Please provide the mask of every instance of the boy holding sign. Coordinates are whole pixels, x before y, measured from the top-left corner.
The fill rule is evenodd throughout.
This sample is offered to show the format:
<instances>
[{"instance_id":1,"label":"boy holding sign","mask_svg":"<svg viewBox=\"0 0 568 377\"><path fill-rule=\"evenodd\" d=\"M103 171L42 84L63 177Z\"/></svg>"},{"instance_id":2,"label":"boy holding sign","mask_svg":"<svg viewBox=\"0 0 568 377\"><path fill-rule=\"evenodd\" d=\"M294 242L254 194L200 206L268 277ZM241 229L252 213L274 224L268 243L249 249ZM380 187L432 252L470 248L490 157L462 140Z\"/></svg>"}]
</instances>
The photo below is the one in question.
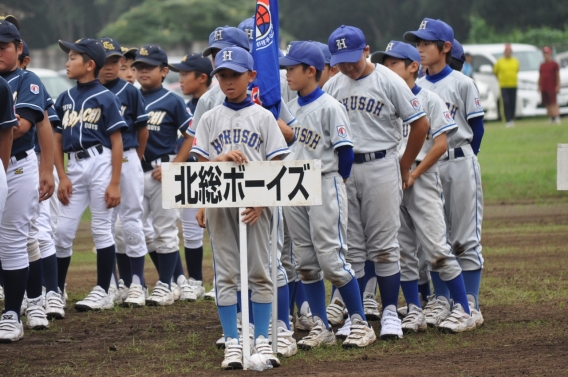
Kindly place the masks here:
<instances>
[{"instance_id":1,"label":"boy holding sign","mask_svg":"<svg viewBox=\"0 0 568 377\"><path fill-rule=\"evenodd\" d=\"M273 353L268 338L268 329L270 321L273 297L273 290L269 272L269 247L271 208L246 208L243 213L238 214L238 208L212 208L207 211L207 228L210 235L214 261L218 311L225 338L225 357L221 366L226 369L242 369L242 347L239 343L239 336L237 328L237 287L239 275L239 220L247 223L248 255L248 272L253 314L255 321L255 352L262 354L276 367L281 363ZM253 66L253 58L245 49L236 46L222 49L216 56L214 70L226 100L203 115L196 133L197 142L191 151L199 156L199 162L233 162L243 165L249 161L263 161L283 158L289 154L289 150L272 113L253 103L247 92L248 85L256 76ZM200 225L204 224L204 209L197 214Z\"/></svg>"}]
</instances>

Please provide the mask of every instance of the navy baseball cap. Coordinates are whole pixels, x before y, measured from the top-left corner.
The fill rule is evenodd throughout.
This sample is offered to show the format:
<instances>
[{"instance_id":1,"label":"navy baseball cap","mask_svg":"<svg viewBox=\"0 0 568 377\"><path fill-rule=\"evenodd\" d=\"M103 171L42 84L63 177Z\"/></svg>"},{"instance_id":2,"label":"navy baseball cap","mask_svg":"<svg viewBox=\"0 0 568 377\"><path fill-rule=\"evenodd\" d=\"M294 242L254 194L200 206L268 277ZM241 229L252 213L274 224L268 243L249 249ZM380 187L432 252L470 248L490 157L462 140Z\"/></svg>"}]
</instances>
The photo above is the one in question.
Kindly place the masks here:
<instances>
[{"instance_id":1,"label":"navy baseball cap","mask_svg":"<svg viewBox=\"0 0 568 377\"><path fill-rule=\"evenodd\" d=\"M373 53L370 58L371 62L375 63L384 64L385 57L390 57L398 59L409 59L420 64L420 55L417 49L413 46L407 43L399 41L390 41L386 47L385 51L381 51Z\"/></svg>"},{"instance_id":2,"label":"navy baseball cap","mask_svg":"<svg viewBox=\"0 0 568 377\"><path fill-rule=\"evenodd\" d=\"M90 38L83 38L78 40L74 43L59 40L59 45L62 50L67 53L71 50L88 55L92 59L93 59L98 67L101 68L105 65L106 59L106 55L105 50L102 45L98 40Z\"/></svg>"},{"instance_id":3,"label":"navy baseball cap","mask_svg":"<svg viewBox=\"0 0 568 377\"><path fill-rule=\"evenodd\" d=\"M323 71L325 64L325 58L321 50L314 42L308 41L300 41L289 44L289 46L287 55L279 59L280 67L294 66L302 63L314 67L319 71Z\"/></svg>"},{"instance_id":4,"label":"navy baseball cap","mask_svg":"<svg viewBox=\"0 0 568 377\"><path fill-rule=\"evenodd\" d=\"M408 42L416 43L420 40L450 42L451 44L454 40L454 33L452 28L442 20L436 20L428 18L424 18L417 31L409 31L404 34L403 39Z\"/></svg>"},{"instance_id":5,"label":"navy baseball cap","mask_svg":"<svg viewBox=\"0 0 568 377\"><path fill-rule=\"evenodd\" d=\"M159 66L163 64L167 65L168 61L167 54L159 46L153 45L144 45L137 51L135 59L132 65L135 65L141 63L147 64L151 66Z\"/></svg>"},{"instance_id":6,"label":"navy baseball cap","mask_svg":"<svg viewBox=\"0 0 568 377\"><path fill-rule=\"evenodd\" d=\"M122 46L121 47L121 52L126 59L132 59L134 60L136 56L136 52L138 51L138 48L130 48Z\"/></svg>"},{"instance_id":7,"label":"navy baseball cap","mask_svg":"<svg viewBox=\"0 0 568 377\"><path fill-rule=\"evenodd\" d=\"M215 70L211 71L211 76L215 75L220 70L225 68L236 72L242 73L254 70L254 61L252 56L246 49L236 46L232 46L220 50L215 59Z\"/></svg>"},{"instance_id":8,"label":"navy baseball cap","mask_svg":"<svg viewBox=\"0 0 568 377\"><path fill-rule=\"evenodd\" d=\"M213 69L210 59L203 57L201 54L195 53L189 54L183 57L182 62L174 64L169 64L170 69L175 72L184 71L196 71L210 75Z\"/></svg>"},{"instance_id":9,"label":"navy baseball cap","mask_svg":"<svg viewBox=\"0 0 568 377\"><path fill-rule=\"evenodd\" d=\"M211 54L213 49L223 49L227 47L237 46L249 51L249 40L245 32L237 28L233 27L226 26L217 28L209 35L209 47L203 52L203 56L207 56Z\"/></svg>"},{"instance_id":10,"label":"navy baseball cap","mask_svg":"<svg viewBox=\"0 0 568 377\"><path fill-rule=\"evenodd\" d=\"M331 34L328 40L328 46L331 54L330 65L334 66L340 63L354 63L360 60L364 49L367 45L364 34L360 29L355 27L342 25Z\"/></svg>"},{"instance_id":11,"label":"navy baseball cap","mask_svg":"<svg viewBox=\"0 0 568 377\"><path fill-rule=\"evenodd\" d=\"M28 56L29 58L30 54L29 49L27 43L22 40L21 43L22 41L23 48L21 56L24 57Z\"/></svg>"},{"instance_id":12,"label":"navy baseball cap","mask_svg":"<svg viewBox=\"0 0 568 377\"><path fill-rule=\"evenodd\" d=\"M452 43L452 58L454 58L462 62L462 63L465 62L465 53L463 47L460 42L455 39L454 39Z\"/></svg>"},{"instance_id":13,"label":"navy baseball cap","mask_svg":"<svg viewBox=\"0 0 568 377\"><path fill-rule=\"evenodd\" d=\"M7 15L5 16L0 16L0 21L3 20L7 21L11 23L16 27L18 31L20 30L20 26L19 22L15 16L11 15Z\"/></svg>"},{"instance_id":14,"label":"navy baseball cap","mask_svg":"<svg viewBox=\"0 0 568 377\"><path fill-rule=\"evenodd\" d=\"M99 40L103 46L105 50L106 56L108 58L112 56L118 56L123 57L123 54L120 46L117 41L112 38L106 37L104 37Z\"/></svg>"},{"instance_id":15,"label":"navy baseball cap","mask_svg":"<svg viewBox=\"0 0 568 377\"><path fill-rule=\"evenodd\" d=\"M0 42L7 43L15 41L20 41L21 39L20 34L18 29L15 25L8 21L4 20L0 20Z\"/></svg>"},{"instance_id":16,"label":"navy baseball cap","mask_svg":"<svg viewBox=\"0 0 568 377\"><path fill-rule=\"evenodd\" d=\"M241 22L238 26L238 29L242 30L246 34L249 41L249 51L252 51L252 46L254 39L255 23L255 19L254 17L250 17Z\"/></svg>"}]
</instances>

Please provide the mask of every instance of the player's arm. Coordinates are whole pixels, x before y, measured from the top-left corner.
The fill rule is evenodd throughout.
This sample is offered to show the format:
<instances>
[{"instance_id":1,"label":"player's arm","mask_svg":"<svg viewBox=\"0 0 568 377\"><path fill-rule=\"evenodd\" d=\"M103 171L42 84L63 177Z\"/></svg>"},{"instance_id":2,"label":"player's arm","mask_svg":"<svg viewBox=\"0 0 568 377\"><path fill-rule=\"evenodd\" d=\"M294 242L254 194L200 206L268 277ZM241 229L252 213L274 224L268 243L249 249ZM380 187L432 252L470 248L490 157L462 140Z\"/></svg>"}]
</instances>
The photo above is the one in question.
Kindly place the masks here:
<instances>
[{"instance_id":1,"label":"player's arm","mask_svg":"<svg viewBox=\"0 0 568 377\"><path fill-rule=\"evenodd\" d=\"M447 134L444 132L434 138L434 143L430 150L421 162L410 174L409 181L408 180L407 188L411 187L418 178L419 177L433 166L447 150Z\"/></svg>"},{"instance_id":2,"label":"player's arm","mask_svg":"<svg viewBox=\"0 0 568 377\"><path fill-rule=\"evenodd\" d=\"M120 204L121 195L120 190L120 178L122 165L123 151L122 135L120 131L116 131L110 134L111 148L112 153L111 155L112 171L111 180L105 192L105 200L107 204L107 208L113 208Z\"/></svg>"},{"instance_id":3,"label":"player's arm","mask_svg":"<svg viewBox=\"0 0 568 377\"><path fill-rule=\"evenodd\" d=\"M42 201L50 198L53 194L55 186L53 173L54 157L54 144L52 127L46 110L42 121L36 124L36 131L40 148L41 148L39 172L40 175L39 200Z\"/></svg>"},{"instance_id":4,"label":"player's arm","mask_svg":"<svg viewBox=\"0 0 568 377\"><path fill-rule=\"evenodd\" d=\"M13 127L6 128L0 128L0 158L3 164L4 170L5 171L7 170L10 160L10 156L12 147L13 137Z\"/></svg>"},{"instance_id":5,"label":"player's arm","mask_svg":"<svg viewBox=\"0 0 568 377\"><path fill-rule=\"evenodd\" d=\"M282 119L278 119L277 123L283 136L287 143L289 145L293 144L295 137L295 135L293 129L285 123Z\"/></svg>"},{"instance_id":6,"label":"player's arm","mask_svg":"<svg viewBox=\"0 0 568 377\"><path fill-rule=\"evenodd\" d=\"M142 160L146 147L149 136L149 131L148 129L147 124L138 128L138 134L137 138L139 145L139 147L137 147L137 154L140 160Z\"/></svg>"},{"instance_id":7,"label":"player's arm","mask_svg":"<svg viewBox=\"0 0 568 377\"><path fill-rule=\"evenodd\" d=\"M191 135L186 132L183 133L184 140L182 144L178 153L174 159L173 162L186 162L188 158L193 144L194 136Z\"/></svg>"},{"instance_id":8,"label":"player's arm","mask_svg":"<svg viewBox=\"0 0 568 377\"><path fill-rule=\"evenodd\" d=\"M35 119L39 119L41 117L37 117L34 110L32 110L25 108L17 109L16 113L20 116L19 125L14 128L13 135L13 139L15 140L21 137L27 133L31 128Z\"/></svg>"},{"instance_id":9,"label":"player's arm","mask_svg":"<svg viewBox=\"0 0 568 377\"><path fill-rule=\"evenodd\" d=\"M403 184L403 188L407 188L408 181L410 174L410 168L415 161L423 145L430 126L427 117L424 116L410 123L410 132L408 137L408 141L406 149L400 161L401 176Z\"/></svg>"},{"instance_id":10,"label":"player's arm","mask_svg":"<svg viewBox=\"0 0 568 377\"><path fill-rule=\"evenodd\" d=\"M65 206L69 204L70 197L72 194L72 185L69 179L66 174L64 163L63 144L62 133L56 132L53 137L54 139L54 162L59 179L58 191L57 195L60 202Z\"/></svg>"}]
</instances>

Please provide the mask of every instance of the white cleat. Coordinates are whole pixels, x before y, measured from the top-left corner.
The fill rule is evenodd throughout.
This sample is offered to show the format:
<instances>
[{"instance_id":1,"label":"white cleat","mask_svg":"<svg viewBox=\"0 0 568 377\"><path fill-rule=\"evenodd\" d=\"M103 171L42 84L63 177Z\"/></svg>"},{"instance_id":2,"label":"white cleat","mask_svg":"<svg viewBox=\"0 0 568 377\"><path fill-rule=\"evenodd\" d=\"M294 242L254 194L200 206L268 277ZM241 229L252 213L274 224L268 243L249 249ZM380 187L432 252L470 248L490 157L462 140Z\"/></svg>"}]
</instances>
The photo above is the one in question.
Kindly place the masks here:
<instances>
[{"instance_id":1,"label":"white cleat","mask_svg":"<svg viewBox=\"0 0 568 377\"><path fill-rule=\"evenodd\" d=\"M47 319L46 312L44 306L44 301L42 295L37 298L33 299L27 299L27 306L25 314L26 316L26 324L28 328L35 330L41 330L49 328L49 320Z\"/></svg>"},{"instance_id":2,"label":"white cleat","mask_svg":"<svg viewBox=\"0 0 568 377\"><path fill-rule=\"evenodd\" d=\"M20 316L26 315L25 314L25 312L27 308L28 303L27 302L27 293L24 293L24 295L20 309Z\"/></svg>"},{"instance_id":3,"label":"white cleat","mask_svg":"<svg viewBox=\"0 0 568 377\"><path fill-rule=\"evenodd\" d=\"M403 334L401 325L401 321L398 317L397 313L386 308L383 312L381 319L381 327L380 336L381 340L398 339L403 339Z\"/></svg>"},{"instance_id":4,"label":"white cleat","mask_svg":"<svg viewBox=\"0 0 568 377\"><path fill-rule=\"evenodd\" d=\"M331 346L336 344L336 339L334 334L331 328L327 329L321 320L316 320L315 325L307 336L301 339L297 344L300 349L307 350L313 349L317 348L321 346Z\"/></svg>"},{"instance_id":5,"label":"white cleat","mask_svg":"<svg viewBox=\"0 0 568 377\"><path fill-rule=\"evenodd\" d=\"M128 298L129 292L129 288L125 285L123 280L121 278L118 282L118 290L119 302L117 303L122 304Z\"/></svg>"},{"instance_id":6,"label":"white cleat","mask_svg":"<svg viewBox=\"0 0 568 377\"><path fill-rule=\"evenodd\" d=\"M291 315L289 315L290 331L294 332L295 330L294 317Z\"/></svg>"},{"instance_id":7,"label":"white cleat","mask_svg":"<svg viewBox=\"0 0 568 377\"><path fill-rule=\"evenodd\" d=\"M379 320L380 316L379 305L375 298L374 294L369 292L365 292L363 300L364 314L368 321L372 321Z\"/></svg>"},{"instance_id":8,"label":"white cleat","mask_svg":"<svg viewBox=\"0 0 568 377\"><path fill-rule=\"evenodd\" d=\"M280 357L289 357L294 356L297 352L297 344L295 338L293 337L294 333L293 332L279 326L278 331L278 342L277 355Z\"/></svg>"},{"instance_id":9,"label":"white cleat","mask_svg":"<svg viewBox=\"0 0 568 377\"><path fill-rule=\"evenodd\" d=\"M312 314L310 312L303 314L299 314L296 319L295 324L295 329L301 331L310 331L315 325Z\"/></svg>"},{"instance_id":10,"label":"white cleat","mask_svg":"<svg viewBox=\"0 0 568 377\"><path fill-rule=\"evenodd\" d=\"M273 352L269 340L263 337L256 338L253 354L258 353L264 356L270 362L273 367L280 367L280 362L277 356Z\"/></svg>"},{"instance_id":11,"label":"white cleat","mask_svg":"<svg viewBox=\"0 0 568 377\"><path fill-rule=\"evenodd\" d=\"M376 341L376 335L373 329L367 322L360 319L355 319L352 324L350 330L350 334L345 340L342 345L343 348L363 348L368 346Z\"/></svg>"},{"instance_id":12,"label":"white cleat","mask_svg":"<svg viewBox=\"0 0 568 377\"><path fill-rule=\"evenodd\" d=\"M224 359L221 365L222 368L226 370L233 369L243 369L242 360L243 356L242 349L242 345L239 344L238 339L229 338L225 343L225 348Z\"/></svg>"},{"instance_id":13,"label":"white cleat","mask_svg":"<svg viewBox=\"0 0 568 377\"><path fill-rule=\"evenodd\" d=\"M137 308L146 306L146 301L147 289L136 283L132 283L128 291L128 295L121 306L130 307L135 307Z\"/></svg>"},{"instance_id":14,"label":"white cleat","mask_svg":"<svg viewBox=\"0 0 568 377\"><path fill-rule=\"evenodd\" d=\"M403 319L408 313L408 306L407 305L400 307L396 310L399 316L399 318ZM428 303L427 301L423 300L421 293L419 293L419 300L421 304L421 307L424 311L424 315L426 315L426 311ZM430 297L434 297L435 299L435 296L428 296ZM430 311L433 307L433 305L431 309L430 307Z\"/></svg>"},{"instance_id":15,"label":"white cleat","mask_svg":"<svg viewBox=\"0 0 568 377\"><path fill-rule=\"evenodd\" d=\"M46 314L48 319L63 319L65 316L65 305L62 297L60 294L53 291L51 291L46 294L45 299L45 304Z\"/></svg>"},{"instance_id":16,"label":"white cleat","mask_svg":"<svg viewBox=\"0 0 568 377\"><path fill-rule=\"evenodd\" d=\"M171 282L171 291L173 294L174 301L179 301L181 296L181 291L180 287L177 283L173 282Z\"/></svg>"},{"instance_id":17,"label":"white cleat","mask_svg":"<svg viewBox=\"0 0 568 377\"><path fill-rule=\"evenodd\" d=\"M4 301L4 290L2 286L0 284L0 302L3 301Z\"/></svg>"},{"instance_id":18,"label":"white cleat","mask_svg":"<svg viewBox=\"0 0 568 377\"><path fill-rule=\"evenodd\" d=\"M105 310L112 309L114 306L113 296L109 293L106 292L103 288L99 286L95 286L86 298L80 301L75 304L75 309L79 311L101 310Z\"/></svg>"},{"instance_id":19,"label":"white cleat","mask_svg":"<svg viewBox=\"0 0 568 377\"><path fill-rule=\"evenodd\" d=\"M175 300L174 299L174 293L170 289L168 285L158 280L150 297L146 300L146 304L150 306L166 306L173 305ZM173 287L174 282L171 286Z\"/></svg>"},{"instance_id":20,"label":"white cleat","mask_svg":"<svg viewBox=\"0 0 568 377\"><path fill-rule=\"evenodd\" d=\"M402 321L401 328L402 326L403 333L414 333L426 331L428 326L422 309L413 304L409 304L410 309L407 315Z\"/></svg>"},{"instance_id":21,"label":"white cleat","mask_svg":"<svg viewBox=\"0 0 568 377\"><path fill-rule=\"evenodd\" d=\"M452 333L459 333L467 331L471 331L476 329L476 324L474 318L470 315L465 312L461 304L458 303L453 306L450 316L438 326L438 327L441 332Z\"/></svg>"},{"instance_id":22,"label":"white cleat","mask_svg":"<svg viewBox=\"0 0 568 377\"><path fill-rule=\"evenodd\" d=\"M18 322L17 314L12 311L3 314L0 318L0 343L9 343L17 341L23 338L24 334L23 324L19 320Z\"/></svg>"},{"instance_id":23,"label":"white cleat","mask_svg":"<svg viewBox=\"0 0 568 377\"><path fill-rule=\"evenodd\" d=\"M349 317L345 320L345 321L344 325L339 329L337 331L335 334L336 337L343 340L347 338L349 336L351 327L351 321Z\"/></svg>"},{"instance_id":24,"label":"white cleat","mask_svg":"<svg viewBox=\"0 0 568 377\"><path fill-rule=\"evenodd\" d=\"M426 317L426 322L429 327L436 327L450 316L451 312L449 302L443 297L437 297L435 305L432 310L427 313L425 317Z\"/></svg>"},{"instance_id":25,"label":"white cleat","mask_svg":"<svg viewBox=\"0 0 568 377\"><path fill-rule=\"evenodd\" d=\"M331 326L340 326L344 323L345 319L345 312L346 308L343 302L337 298L335 298L326 309L326 313L328 318L328 321Z\"/></svg>"},{"instance_id":26,"label":"white cleat","mask_svg":"<svg viewBox=\"0 0 568 377\"><path fill-rule=\"evenodd\" d=\"M197 281L191 278L185 281L181 286L180 284L181 293L180 300L185 301L194 302L203 297L205 293L205 290L202 285L202 281Z\"/></svg>"},{"instance_id":27,"label":"white cleat","mask_svg":"<svg viewBox=\"0 0 568 377\"><path fill-rule=\"evenodd\" d=\"M211 301L215 301L215 288L213 287L210 291L204 294L204 299L207 300Z\"/></svg>"},{"instance_id":28,"label":"white cleat","mask_svg":"<svg viewBox=\"0 0 568 377\"><path fill-rule=\"evenodd\" d=\"M469 302L470 313L474 320L477 328L481 327L484 323L484 319L480 311L481 310L477 310L475 305L473 302Z\"/></svg>"}]
</instances>

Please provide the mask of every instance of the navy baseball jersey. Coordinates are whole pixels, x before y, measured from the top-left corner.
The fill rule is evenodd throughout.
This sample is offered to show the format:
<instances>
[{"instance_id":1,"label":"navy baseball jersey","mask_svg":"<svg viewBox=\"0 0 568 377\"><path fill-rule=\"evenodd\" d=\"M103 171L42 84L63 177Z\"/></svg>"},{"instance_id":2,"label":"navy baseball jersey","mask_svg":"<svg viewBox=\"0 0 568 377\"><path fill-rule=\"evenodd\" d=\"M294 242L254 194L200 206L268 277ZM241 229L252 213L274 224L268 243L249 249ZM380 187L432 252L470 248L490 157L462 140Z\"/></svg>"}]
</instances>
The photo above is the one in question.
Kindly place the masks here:
<instances>
[{"instance_id":1,"label":"navy baseball jersey","mask_svg":"<svg viewBox=\"0 0 568 377\"><path fill-rule=\"evenodd\" d=\"M147 125L148 119L148 115L145 109L145 102L139 90L129 83L124 80L118 78L104 85L107 89L117 96L121 106L121 113L128 127L122 134L124 150L139 147L138 138L138 129Z\"/></svg>"},{"instance_id":2,"label":"navy baseball jersey","mask_svg":"<svg viewBox=\"0 0 568 377\"><path fill-rule=\"evenodd\" d=\"M60 125L60 120L55 110L54 104L50 95L47 99L46 103L48 116L48 120L49 120L52 127L54 128ZM37 135L34 135L34 149L36 153L41 153L41 149L39 143L39 141Z\"/></svg>"},{"instance_id":3,"label":"navy baseball jersey","mask_svg":"<svg viewBox=\"0 0 568 377\"><path fill-rule=\"evenodd\" d=\"M35 73L18 68L10 73L1 75L7 81L11 88L16 111L21 117L30 121L33 125L28 132L17 139L13 141L11 156L34 148L35 123L44 119L44 111L47 107L46 102L49 97L41 81Z\"/></svg>"},{"instance_id":4,"label":"navy baseball jersey","mask_svg":"<svg viewBox=\"0 0 568 377\"><path fill-rule=\"evenodd\" d=\"M189 101L187 101L186 105L192 115L194 114L199 98L193 98ZM185 139L185 138L181 132L178 132L178 137L176 141L176 146L175 151L176 155L179 151Z\"/></svg>"},{"instance_id":5,"label":"navy baseball jersey","mask_svg":"<svg viewBox=\"0 0 568 377\"><path fill-rule=\"evenodd\" d=\"M178 129L181 134L187 131L190 135L194 136L194 132L189 127L192 115L181 97L161 86L152 90L141 92L146 102L146 109L149 117L148 124L149 136L144 156L144 160L148 162L153 161L165 155L174 154L176 141L178 134Z\"/></svg>"},{"instance_id":6,"label":"navy baseball jersey","mask_svg":"<svg viewBox=\"0 0 568 377\"><path fill-rule=\"evenodd\" d=\"M0 128L8 128L18 126L18 122L15 113L12 91L8 83L4 79L0 77L0 102L3 106L0 112Z\"/></svg>"},{"instance_id":7,"label":"navy baseball jersey","mask_svg":"<svg viewBox=\"0 0 568 377\"><path fill-rule=\"evenodd\" d=\"M120 105L116 96L100 84L98 79L88 83L82 84L78 83L76 87L70 89L59 96L56 102L55 107L58 116L61 120L61 124L55 128L55 131L61 133L63 137L63 152L79 151L101 144L107 148L111 148L110 134L128 127L122 116L120 110Z\"/></svg>"}]
</instances>

